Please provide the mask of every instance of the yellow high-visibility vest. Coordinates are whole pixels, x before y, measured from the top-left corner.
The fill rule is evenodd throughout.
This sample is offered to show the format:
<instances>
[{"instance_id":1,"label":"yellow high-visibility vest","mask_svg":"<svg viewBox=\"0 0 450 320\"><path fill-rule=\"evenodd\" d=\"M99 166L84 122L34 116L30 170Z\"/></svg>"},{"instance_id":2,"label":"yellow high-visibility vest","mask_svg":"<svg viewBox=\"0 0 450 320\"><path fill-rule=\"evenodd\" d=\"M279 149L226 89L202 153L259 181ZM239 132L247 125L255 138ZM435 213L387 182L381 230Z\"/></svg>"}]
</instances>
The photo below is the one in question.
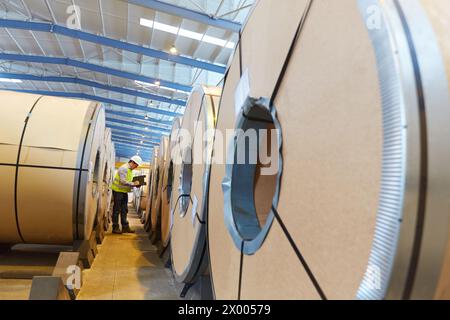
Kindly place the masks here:
<instances>
[{"instance_id":1,"label":"yellow high-visibility vest","mask_svg":"<svg viewBox=\"0 0 450 320\"><path fill-rule=\"evenodd\" d=\"M119 169L115 174L113 182L111 189L116 192L124 193L128 193L131 192L132 188L131 186L125 186L120 183ZM128 164L125 164L121 167L127 166L127 180L128 182L132 182L133 176L132 170L128 167Z\"/></svg>"}]
</instances>

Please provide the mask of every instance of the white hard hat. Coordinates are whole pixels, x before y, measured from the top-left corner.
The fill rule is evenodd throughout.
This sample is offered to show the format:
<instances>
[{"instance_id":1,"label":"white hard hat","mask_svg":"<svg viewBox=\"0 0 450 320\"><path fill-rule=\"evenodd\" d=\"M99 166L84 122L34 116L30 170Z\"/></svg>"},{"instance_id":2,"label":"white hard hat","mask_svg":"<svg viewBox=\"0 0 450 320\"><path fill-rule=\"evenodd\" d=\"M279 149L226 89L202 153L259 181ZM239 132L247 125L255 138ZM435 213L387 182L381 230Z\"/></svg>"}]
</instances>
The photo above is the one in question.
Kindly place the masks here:
<instances>
[{"instance_id":1,"label":"white hard hat","mask_svg":"<svg viewBox=\"0 0 450 320\"><path fill-rule=\"evenodd\" d=\"M136 155L137 156L133 156L133 157L129 159L134 162L139 166L141 166L143 163L143 161L141 157Z\"/></svg>"}]
</instances>

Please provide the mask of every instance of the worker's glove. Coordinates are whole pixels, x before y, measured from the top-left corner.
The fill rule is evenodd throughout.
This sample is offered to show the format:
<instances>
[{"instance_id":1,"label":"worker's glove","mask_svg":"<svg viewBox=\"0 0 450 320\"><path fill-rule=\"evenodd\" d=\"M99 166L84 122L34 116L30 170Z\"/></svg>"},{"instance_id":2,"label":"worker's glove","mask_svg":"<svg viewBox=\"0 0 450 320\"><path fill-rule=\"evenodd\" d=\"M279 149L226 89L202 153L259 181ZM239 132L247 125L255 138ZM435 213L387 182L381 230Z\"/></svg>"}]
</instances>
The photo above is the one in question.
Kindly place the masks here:
<instances>
[{"instance_id":1,"label":"worker's glove","mask_svg":"<svg viewBox=\"0 0 450 320\"><path fill-rule=\"evenodd\" d=\"M140 187L140 185L139 181L134 181L133 184L135 187Z\"/></svg>"}]
</instances>

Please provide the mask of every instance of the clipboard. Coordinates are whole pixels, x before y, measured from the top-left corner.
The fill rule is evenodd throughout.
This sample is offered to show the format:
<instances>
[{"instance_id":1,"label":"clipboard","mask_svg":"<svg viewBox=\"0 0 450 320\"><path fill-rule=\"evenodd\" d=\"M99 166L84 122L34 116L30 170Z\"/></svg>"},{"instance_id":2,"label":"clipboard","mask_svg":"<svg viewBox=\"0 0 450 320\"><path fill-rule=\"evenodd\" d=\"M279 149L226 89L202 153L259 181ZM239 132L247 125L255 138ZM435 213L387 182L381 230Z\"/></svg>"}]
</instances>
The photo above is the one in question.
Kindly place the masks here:
<instances>
[{"instance_id":1,"label":"clipboard","mask_svg":"<svg viewBox=\"0 0 450 320\"><path fill-rule=\"evenodd\" d=\"M137 181L139 182L139 186L143 186L147 185L145 181L146 176L144 175L140 176L136 176L132 178L134 179L131 181L135 182Z\"/></svg>"}]
</instances>

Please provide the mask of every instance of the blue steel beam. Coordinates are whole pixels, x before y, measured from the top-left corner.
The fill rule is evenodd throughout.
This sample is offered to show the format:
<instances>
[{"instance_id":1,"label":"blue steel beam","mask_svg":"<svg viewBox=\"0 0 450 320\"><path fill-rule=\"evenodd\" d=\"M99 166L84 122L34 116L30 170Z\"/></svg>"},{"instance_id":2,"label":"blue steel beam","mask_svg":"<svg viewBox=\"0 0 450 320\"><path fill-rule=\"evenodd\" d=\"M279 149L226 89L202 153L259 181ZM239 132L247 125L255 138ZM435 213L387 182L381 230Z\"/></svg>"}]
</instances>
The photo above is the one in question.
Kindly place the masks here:
<instances>
[{"instance_id":1,"label":"blue steel beam","mask_svg":"<svg viewBox=\"0 0 450 320\"><path fill-rule=\"evenodd\" d=\"M143 134L136 133L128 131L126 128L119 127L111 128L111 126L112 125L107 124L107 127L112 129L111 130L113 135L120 135L126 137L143 140L147 140L152 142L159 143L161 139L160 137L156 137Z\"/></svg>"},{"instance_id":2,"label":"blue steel beam","mask_svg":"<svg viewBox=\"0 0 450 320\"><path fill-rule=\"evenodd\" d=\"M0 78L25 80L34 81L54 82L65 83L70 83L93 87L108 91L115 92L147 99L175 105L184 106L186 105L186 101L183 100L173 99L157 95L115 86L111 86L96 82L88 80L72 77L50 76L39 76L27 74L9 73L0 73Z\"/></svg>"},{"instance_id":3,"label":"blue steel beam","mask_svg":"<svg viewBox=\"0 0 450 320\"><path fill-rule=\"evenodd\" d=\"M124 141L135 144L136 145L140 145L142 140L143 144L145 144L151 146L156 146L160 144L158 143L153 141L149 141L142 138L143 139L140 139L125 137L119 134L115 134L111 136L114 141Z\"/></svg>"},{"instance_id":4,"label":"blue steel beam","mask_svg":"<svg viewBox=\"0 0 450 320\"><path fill-rule=\"evenodd\" d=\"M137 146L149 148L153 148L157 145L151 144L140 144L140 142L138 142L127 140L116 138L114 138L113 142L118 143L123 143L128 144L133 146Z\"/></svg>"},{"instance_id":5,"label":"blue steel beam","mask_svg":"<svg viewBox=\"0 0 450 320\"><path fill-rule=\"evenodd\" d=\"M152 154L153 153L153 149L145 149L134 146L131 146L126 144L122 144L118 142L115 142L116 148L116 149L121 150L132 150L135 155L138 150L140 151L138 152L144 152Z\"/></svg>"},{"instance_id":6,"label":"blue steel beam","mask_svg":"<svg viewBox=\"0 0 450 320\"><path fill-rule=\"evenodd\" d=\"M152 146L148 147L135 145L128 142L126 142L114 141L116 148L119 147L124 148L137 149L145 151L152 151L154 147Z\"/></svg>"},{"instance_id":7,"label":"blue steel beam","mask_svg":"<svg viewBox=\"0 0 450 320\"><path fill-rule=\"evenodd\" d=\"M135 149L134 148L144 151L151 151L153 150L153 146L149 147L149 146L136 145L126 142L115 141L115 145L117 146L121 146Z\"/></svg>"},{"instance_id":8,"label":"blue steel beam","mask_svg":"<svg viewBox=\"0 0 450 320\"><path fill-rule=\"evenodd\" d=\"M120 149L119 152L118 152L121 158L125 158L129 159L134 156L136 155L140 155L144 162L150 162L150 158L151 160L153 156L153 153L151 152L141 152L143 151L138 152L138 150L128 149Z\"/></svg>"},{"instance_id":9,"label":"blue steel beam","mask_svg":"<svg viewBox=\"0 0 450 320\"><path fill-rule=\"evenodd\" d=\"M119 156L119 157L128 158L128 159L137 154L137 149L121 148L119 148L116 153L116 157ZM152 157L153 153L151 152L145 152L147 157ZM140 153L142 154L142 150Z\"/></svg>"},{"instance_id":10,"label":"blue steel beam","mask_svg":"<svg viewBox=\"0 0 450 320\"><path fill-rule=\"evenodd\" d=\"M198 60L177 55L173 55L169 53L141 46L118 40L113 39L103 36L98 35L45 22L38 22L14 20L0 19L0 27L26 30L53 33L85 41L139 54L158 59L190 66L193 67L218 73L224 74L226 70L226 67Z\"/></svg>"},{"instance_id":11,"label":"blue steel beam","mask_svg":"<svg viewBox=\"0 0 450 320\"><path fill-rule=\"evenodd\" d=\"M121 149L120 149L116 155L116 157L124 158L128 160L129 159L134 156L138 154L137 150ZM153 156L153 153L145 152L140 152L139 155L140 155L144 162L149 163Z\"/></svg>"},{"instance_id":12,"label":"blue steel beam","mask_svg":"<svg viewBox=\"0 0 450 320\"><path fill-rule=\"evenodd\" d=\"M117 151L120 152L126 152L132 156L137 154L144 155L150 158L153 153L153 150L144 150L137 148L125 146L118 146Z\"/></svg>"},{"instance_id":13,"label":"blue steel beam","mask_svg":"<svg viewBox=\"0 0 450 320\"><path fill-rule=\"evenodd\" d=\"M129 156L126 157L130 158L135 155L139 153L142 157L143 156L150 158L153 154L153 151L149 150L150 151L145 150L143 151L136 148L127 147L123 146L124 147L118 148L117 152L120 153L125 153Z\"/></svg>"},{"instance_id":14,"label":"blue steel beam","mask_svg":"<svg viewBox=\"0 0 450 320\"><path fill-rule=\"evenodd\" d=\"M13 61L17 61L35 63L53 64L60 65L65 65L88 70L99 73L108 74L114 76L131 80L134 80L152 84L158 82L162 86L186 92L191 92L193 87L168 81L162 80L133 73L90 63L80 61L68 58L54 57L50 57L34 55L11 54L7 53L0 53L0 60Z\"/></svg>"},{"instance_id":15,"label":"blue steel beam","mask_svg":"<svg viewBox=\"0 0 450 320\"><path fill-rule=\"evenodd\" d=\"M235 32L239 32L241 29L241 24L228 20L219 18L215 18L207 14L174 5L155 0L127 0L129 3L162 12L198 22L219 28Z\"/></svg>"},{"instance_id":16,"label":"blue steel beam","mask_svg":"<svg viewBox=\"0 0 450 320\"><path fill-rule=\"evenodd\" d=\"M126 143L136 146L143 146L151 148L158 145L159 144L135 140L131 140L127 138L123 138L115 136L111 139L113 139L113 142Z\"/></svg>"},{"instance_id":17,"label":"blue steel beam","mask_svg":"<svg viewBox=\"0 0 450 320\"><path fill-rule=\"evenodd\" d=\"M153 150L148 150L131 147L129 147L125 145L121 146L120 145L119 151L128 151L132 153L133 155L140 154L141 156L144 155L150 156L152 154Z\"/></svg>"},{"instance_id":18,"label":"blue steel beam","mask_svg":"<svg viewBox=\"0 0 450 320\"><path fill-rule=\"evenodd\" d=\"M121 121L113 121L107 120L106 122L107 126L117 126L126 131L132 129L132 130L136 130L137 129L152 135L152 136L156 138L160 138L163 135L168 135L160 132L155 132L149 129L147 130L141 127L137 128L128 123L125 123ZM123 126L123 125L127 125L128 126Z\"/></svg>"},{"instance_id":19,"label":"blue steel beam","mask_svg":"<svg viewBox=\"0 0 450 320\"><path fill-rule=\"evenodd\" d=\"M170 134L170 130L167 130L159 127L148 125L146 125L134 122L118 119L113 118L109 117L106 117L106 121L109 122L113 122L118 124L122 124L135 127L143 128L145 129L146 128L151 131L156 131L160 132L164 134Z\"/></svg>"},{"instance_id":20,"label":"blue steel beam","mask_svg":"<svg viewBox=\"0 0 450 320\"><path fill-rule=\"evenodd\" d=\"M119 149L116 154L116 157L118 157L130 159L131 157L136 155L138 150L134 149L127 149L123 148L125 149ZM152 152L144 152L140 151L139 153L145 162L150 162L148 161L152 158L153 154Z\"/></svg>"},{"instance_id":21,"label":"blue steel beam","mask_svg":"<svg viewBox=\"0 0 450 320\"><path fill-rule=\"evenodd\" d=\"M155 143L150 143L142 141L133 140L126 138L122 138L115 136L112 139L113 142L126 143L134 146L138 146L152 148L155 146L159 145Z\"/></svg>"},{"instance_id":22,"label":"blue steel beam","mask_svg":"<svg viewBox=\"0 0 450 320\"><path fill-rule=\"evenodd\" d=\"M149 137L159 139L161 135L156 135L156 136L151 132L136 129L132 128L127 128L119 126L111 125L112 124L107 124L107 127L112 129L115 130L123 131L140 135L144 135L144 137Z\"/></svg>"},{"instance_id":23,"label":"blue steel beam","mask_svg":"<svg viewBox=\"0 0 450 320\"><path fill-rule=\"evenodd\" d=\"M138 115L130 113L125 112L115 111L110 109L106 109L107 113L107 114L121 116L121 117L125 117L130 119L134 119L142 121L147 121L150 123L154 122L155 121L147 120L145 118L145 116ZM173 122L174 121L165 121L161 120L160 122L158 119L157 123L160 124L170 126L172 126Z\"/></svg>"},{"instance_id":24,"label":"blue steel beam","mask_svg":"<svg viewBox=\"0 0 450 320\"><path fill-rule=\"evenodd\" d=\"M154 145L142 144L139 143L139 144L132 142L131 142L127 140L115 139L112 141L118 144L125 144L133 147L137 147L145 149L153 149Z\"/></svg>"},{"instance_id":25,"label":"blue steel beam","mask_svg":"<svg viewBox=\"0 0 450 320\"><path fill-rule=\"evenodd\" d=\"M141 137L135 135L114 131L112 134L113 137L120 139L125 139L138 143L141 141L152 144L159 145L160 141Z\"/></svg>"},{"instance_id":26,"label":"blue steel beam","mask_svg":"<svg viewBox=\"0 0 450 320\"><path fill-rule=\"evenodd\" d=\"M53 91L37 90L15 89L3 89L9 91L13 91L25 93L29 93L41 95L54 96L59 97L74 98L88 100L97 101L103 103L111 104L137 110L141 110L146 112L159 114L161 115L174 117L180 115L180 114L169 111L147 107L142 105L138 105L117 100L115 100L98 96L90 95L84 93L64 92Z\"/></svg>"}]
</instances>

